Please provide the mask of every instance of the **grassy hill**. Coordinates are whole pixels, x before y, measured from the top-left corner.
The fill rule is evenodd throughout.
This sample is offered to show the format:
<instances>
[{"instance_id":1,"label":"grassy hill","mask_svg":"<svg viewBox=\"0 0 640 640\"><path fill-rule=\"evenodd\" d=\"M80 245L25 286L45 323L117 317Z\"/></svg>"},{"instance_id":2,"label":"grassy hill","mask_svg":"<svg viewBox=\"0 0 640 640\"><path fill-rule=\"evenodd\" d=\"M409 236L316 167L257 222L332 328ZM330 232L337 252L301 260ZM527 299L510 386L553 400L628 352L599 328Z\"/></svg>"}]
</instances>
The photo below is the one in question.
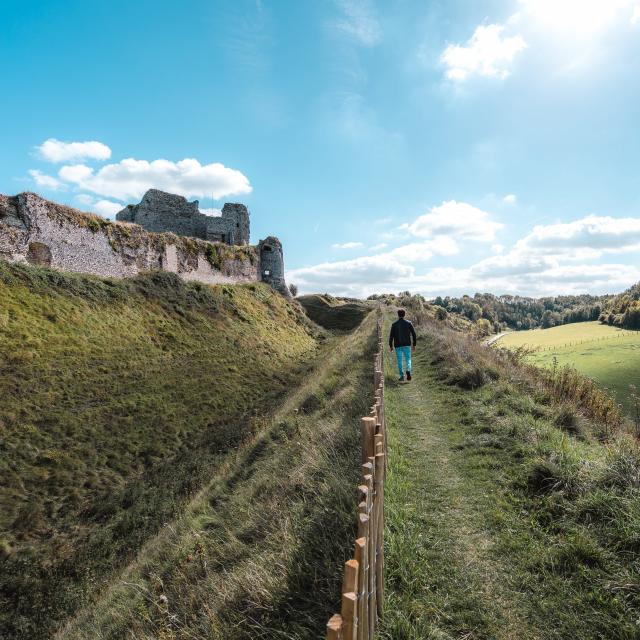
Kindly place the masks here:
<instances>
[{"instance_id":1,"label":"grassy hill","mask_svg":"<svg viewBox=\"0 0 640 640\"><path fill-rule=\"evenodd\" d=\"M364 318L373 308L374 304L355 300L344 301L327 294L309 294L311 295L300 296L296 299L303 307L310 318L319 325L330 330L352 330L361 323Z\"/></svg>"},{"instance_id":2,"label":"grassy hill","mask_svg":"<svg viewBox=\"0 0 640 640\"><path fill-rule=\"evenodd\" d=\"M290 638L310 640L321 636L328 618L339 604L344 561L352 555L355 532L356 492L360 462L359 417L368 412L372 388L371 364L375 345L376 318L372 313L354 332L329 339L323 354L284 397L276 411L267 417L255 435L238 447L212 475L179 517L164 527L118 575L96 603L88 606L58 632L55 640L118 640L125 637L140 640L236 640Z\"/></svg>"},{"instance_id":3,"label":"grassy hill","mask_svg":"<svg viewBox=\"0 0 640 640\"><path fill-rule=\"evenodd\" d=\"M595 322L587 322L565 325L548 329L516 332L505 334L496 344L512 349L524 347L534 350L528 357L528 361L539 366L548 367L570 365L602 386L611 390L628 413L632 408L629 385L634 384L640 387L640 332L624 330Z\"/></svg>"},{"instance_id":4,"label":"grassy hill","mask_svg":"<svg viewBox=\"0 0 640 640\"><path fill-rule=\"evenodd\" d=\"M261 429L265 415L277 407L288 390L308 369L324 337L295 306L262 284L211 287L185 283L176 276L162 272L124 281L113 281L0 262L0 538L0 638L48 638L58 622L95 597L113 572L133 558L142 545L178 513L232 451Z\"/></svg>"}]
</instances>

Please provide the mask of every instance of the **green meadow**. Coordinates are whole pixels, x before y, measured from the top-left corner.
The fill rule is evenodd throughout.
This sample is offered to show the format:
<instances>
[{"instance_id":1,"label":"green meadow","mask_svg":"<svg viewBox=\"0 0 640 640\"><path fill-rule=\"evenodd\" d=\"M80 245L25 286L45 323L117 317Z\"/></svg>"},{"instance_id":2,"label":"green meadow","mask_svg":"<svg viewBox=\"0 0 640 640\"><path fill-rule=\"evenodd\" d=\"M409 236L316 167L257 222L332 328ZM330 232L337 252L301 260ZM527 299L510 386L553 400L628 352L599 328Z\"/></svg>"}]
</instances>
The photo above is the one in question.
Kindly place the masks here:
<instances>
[{"instance_id":1,"label":"green meadow","mask_svg":"<svg viewBox=\"0 0 640 640\"><path fill-rule=\"evenodd\" d=\"M508 333L496 343L501 346L512 349L524 347L533 350L527 359L532 363L542 367L548 367L569 365L611 391L628 413L632 411L632 399L630 393L630 384L640 387L640 332L628 331L594 322L585 322L565 325L551 328Z\"/></svg>"}]
</instances>

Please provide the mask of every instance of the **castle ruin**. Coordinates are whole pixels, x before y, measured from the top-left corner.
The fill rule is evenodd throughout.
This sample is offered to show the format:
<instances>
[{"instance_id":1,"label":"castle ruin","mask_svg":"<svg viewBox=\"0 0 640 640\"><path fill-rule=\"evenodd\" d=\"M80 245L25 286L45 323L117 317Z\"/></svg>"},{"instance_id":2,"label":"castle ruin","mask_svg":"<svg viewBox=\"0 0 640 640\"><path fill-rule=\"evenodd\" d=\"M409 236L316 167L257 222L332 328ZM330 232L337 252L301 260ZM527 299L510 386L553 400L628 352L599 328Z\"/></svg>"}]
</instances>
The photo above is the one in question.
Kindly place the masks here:
<instances>
[{"instance_id":1,"label":"castle ruin","mask_svg":"<svg viewBox=\"0 0 640 640\"><path fill-rule=\"evenodd\" d=\"M261 281L267 283L285 297L292 297L285 282L282 245L278 239L271 236L255 245L250 245L250 222L248 209L242 204L225 204L221 216L208 216L199 211L198 201L188 202L184 197L151 189L143 197L139 204L128 206L118 213L114 222L46 200L35 194L23 193L13 197L0 195L0 258L106 277L129 277L148 270L163 270L176 273L186 280L195 280L210 284Z\"/></svg>"}]
</instances>

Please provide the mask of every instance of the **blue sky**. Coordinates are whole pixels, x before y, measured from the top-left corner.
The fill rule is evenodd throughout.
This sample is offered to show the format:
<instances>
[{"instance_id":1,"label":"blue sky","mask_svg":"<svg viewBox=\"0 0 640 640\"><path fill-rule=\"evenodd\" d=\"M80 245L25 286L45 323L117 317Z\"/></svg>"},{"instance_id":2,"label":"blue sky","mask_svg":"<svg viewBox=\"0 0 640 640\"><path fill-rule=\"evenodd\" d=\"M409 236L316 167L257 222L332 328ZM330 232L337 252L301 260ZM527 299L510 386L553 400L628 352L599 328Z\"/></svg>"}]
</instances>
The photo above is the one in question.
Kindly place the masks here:
<instances>
[{"instance_id":1,"label":"blue sky","mask_svg":"<svg viewBox=\"0 0 640 640\"><path fill-rule=\"evenodd\" d=\"M639 280L640 220L640 0L439 0L191 0L187 2L123 0L3 0L0 6L0 73L5 87L0 152L0 193L34 190L46 197L109 216L153 186L195 198L212 214L226 201L246 202L252 213L252 241L273 233L283 240L288 277L303 290L362 296L374 292L410 290L431 296L486 291L535 295L618 291Z\"/></svg>"}]
</instances>

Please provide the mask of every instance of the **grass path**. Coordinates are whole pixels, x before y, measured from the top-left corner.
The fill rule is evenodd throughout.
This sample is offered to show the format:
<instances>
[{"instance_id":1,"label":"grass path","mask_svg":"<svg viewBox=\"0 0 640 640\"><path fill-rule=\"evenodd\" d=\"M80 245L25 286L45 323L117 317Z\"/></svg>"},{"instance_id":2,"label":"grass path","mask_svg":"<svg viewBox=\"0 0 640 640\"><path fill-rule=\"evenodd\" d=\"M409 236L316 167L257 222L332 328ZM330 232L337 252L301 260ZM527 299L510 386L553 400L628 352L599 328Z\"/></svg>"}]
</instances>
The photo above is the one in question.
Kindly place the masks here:
<instances>
[{"instance_id":1,"label":"grass path","mask_svg":"<svg viewBox=\"0 0 640 640\"><path fill-rule=\"evenodd\" d=\"M388 640L532 640L607 639L630 640L640 637L634 592L630 590L636 579L632 565L623 565L607 545L599 546L592 517L573 518L574 509L590 511L555 494L541 496L527 489L528 473L538 458L540 443L565 438L534 416L551 410L538 405L524 392L503 383L468 391L438 381L428 336L422 337L415 355L414 381L401 385L395 382L397 373L390 357L387 361L386 411L389 434L389 473L385 490L386 548L386 607L378 638ZM567 456L570 449L588 456L590 444L564 441L561 447ZM598 498L596 493L582 497L585 505Z\"/></svg>"},{"instance_id":2,"label":"grass path","mask_svg":"<svg viewBox=\"0 0 640 640\"><path fill-rule=\"evenodd\" d=\"M457 390L444 388L434 380L424 352L419 351L416 358L418 378L408 385L388 384L387 395L391 456L387 495L387 518L389 531L388 570L387 578L389 595L381 637L394 639L461 638L536 638L535 632L522 633L528 626L523 614L524 602L519 594L511 593L505 588L508 578L506 570L492 555L493 542L491 533L486 525L486 515L500 496L490 473L478 468L474 483L470 483L460 447L462 437L456 425L461 412L455 397Z\"/></svg>"}]
</instances>

